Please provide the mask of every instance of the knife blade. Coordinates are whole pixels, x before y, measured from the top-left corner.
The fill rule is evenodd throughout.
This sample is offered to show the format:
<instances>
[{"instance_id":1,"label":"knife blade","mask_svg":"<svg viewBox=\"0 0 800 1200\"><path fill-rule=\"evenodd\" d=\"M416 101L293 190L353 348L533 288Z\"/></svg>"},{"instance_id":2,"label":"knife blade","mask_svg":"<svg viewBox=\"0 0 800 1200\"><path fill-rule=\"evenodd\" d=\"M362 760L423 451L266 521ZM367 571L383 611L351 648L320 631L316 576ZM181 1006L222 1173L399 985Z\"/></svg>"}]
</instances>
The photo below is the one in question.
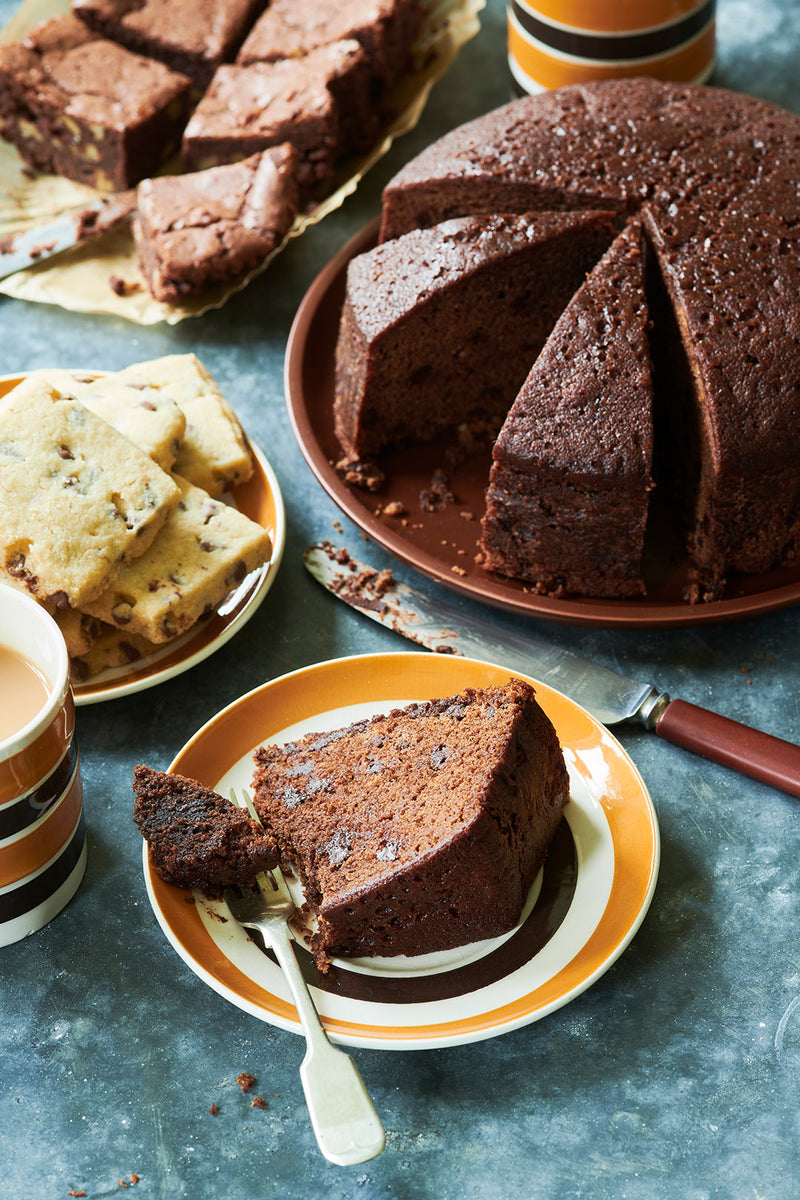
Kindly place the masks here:
<instances>
[{"instance_id":1,"label":"knife blade","mask_svg":"<svg viewBox=\"0 0 800 1200\"><path fill-rule=\"evenodd\" d=\"M670 695L649 682L638 681L536 637L505 630L499 642L489 619L462 612L396 580L392 571L380 571L352 557L347 550L324 541L307 548L303 561L312 576L327 590L374 621L433 652L461 655L495 663L542 681L576 701L605 726L633 720L668 741L794 795L800 796L800 747Z\"/></svg>"},{"instance_id":2,"label":"knife blade","mask_svg":"<svg viewBox=\"0 0 800 1200\"><path fill-rule=\"evenodd\" d=\"M132 217L136 202L135 189L101 198L96 202L60 215L33 228L0 239L0 279L30 267L41 261L83 242L101 235L120 222Z\"/></svg>"}]
</instances>

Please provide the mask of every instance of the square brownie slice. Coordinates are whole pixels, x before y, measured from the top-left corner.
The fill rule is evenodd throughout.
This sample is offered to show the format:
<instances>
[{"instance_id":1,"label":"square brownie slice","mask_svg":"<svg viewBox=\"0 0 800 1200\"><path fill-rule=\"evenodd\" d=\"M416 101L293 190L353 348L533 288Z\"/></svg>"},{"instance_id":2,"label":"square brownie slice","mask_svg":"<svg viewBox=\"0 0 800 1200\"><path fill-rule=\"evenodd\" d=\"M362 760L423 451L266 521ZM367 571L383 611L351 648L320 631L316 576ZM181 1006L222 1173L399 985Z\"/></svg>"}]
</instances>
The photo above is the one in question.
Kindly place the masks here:
<instances>
[{"instance_id":1,"label":"square brownie slice","mask_svg":"<svg viewBox=\"0 0 800 1200\"><path fill-rule=\"evenodd\" d=\"M173 70L189 76L200 91L206 89L217 66L233 60L246 34L264 7L265 0L72 0L72 11L93 31L118 43L133 51L158 60Z\"/></svg>"},{"instance_id":2,"label":"square brownie slice","mask_svg":"<svg viewBox=\"0 0 800 1200\"><path fill-rule=\"evenodd\" d=\"M412 45L421 26L422 14L419 0L328 0L323 7L315 0L273 0L257 20L238 54L237 62L246 66L259 61L275 61L307 54L315 48L341 40L354 39L360 43L366 54L375 85L376 98L381 99L383 91L393 86L410 66Z\"/></svg>"},{"instance_id":3,"label":"square brownie slice","mask_svg":"<svg viewBox=\"0 0 800 1200\"><path fill-rule=\"evenodd\" d=\"M58 174L106 191L123 190L156 171L176 149L189 112L191 85L189 79L92 33L80 20L68 14L50 19L33 28L21 42L0 45L0 136L14 144L25 162L38 171Z\"/></svg>"},{"instance_id":4,"label":"square brownie slice","mask_svg":"<svg viewBox=\"0 0 800 1200\"><path fill-rule=\"evenodd\" d=\"M138 216L133 225L140 266L150 292L159 301L174 302L216 283L237 279L261 264L283 239L293 223L299 205L294 151L290 144L283 144L239 162L180 176L165 176L145 180L138 186Z\"/></svg>"},{"instance_id":5,"label":"square brownie slice","mask_svg":"<svg viewBox=\"0 0 800 1200\"><path fill-rule=\"evenodd\" d=\"M273 63L256 63L250 66L224 65L218 69L209 88L189 122L183 138L182 158L185 169L191 171L240 160L284 141L292 144L296 152L298 183L303 200L331 181L337 161L360 143L366 131L375 129L369 97L369 71L364 52L356 41L349 40L320 48L305 56Z\"/></svg>"}]
</instances>

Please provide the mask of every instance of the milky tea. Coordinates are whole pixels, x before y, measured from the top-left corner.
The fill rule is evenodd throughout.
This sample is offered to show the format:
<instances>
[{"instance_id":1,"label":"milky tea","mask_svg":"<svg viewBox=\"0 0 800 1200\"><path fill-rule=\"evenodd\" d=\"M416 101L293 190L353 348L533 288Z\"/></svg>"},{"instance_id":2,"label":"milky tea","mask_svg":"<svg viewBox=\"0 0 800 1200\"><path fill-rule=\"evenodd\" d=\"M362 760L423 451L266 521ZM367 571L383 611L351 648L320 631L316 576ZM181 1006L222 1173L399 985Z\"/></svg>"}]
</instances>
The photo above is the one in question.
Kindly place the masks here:
<instances>
[{"instance_id":1,"label":"milky tea","mask_svg":"<svg viewBox=\"0 0 800 1200\"><path fill-rule=\"evenodd\" d=\"M12 736L34 719L47 703L50 692L50 686L41 672L18 651L0 643L0 743Z\"/></svg>"}]
</instances>

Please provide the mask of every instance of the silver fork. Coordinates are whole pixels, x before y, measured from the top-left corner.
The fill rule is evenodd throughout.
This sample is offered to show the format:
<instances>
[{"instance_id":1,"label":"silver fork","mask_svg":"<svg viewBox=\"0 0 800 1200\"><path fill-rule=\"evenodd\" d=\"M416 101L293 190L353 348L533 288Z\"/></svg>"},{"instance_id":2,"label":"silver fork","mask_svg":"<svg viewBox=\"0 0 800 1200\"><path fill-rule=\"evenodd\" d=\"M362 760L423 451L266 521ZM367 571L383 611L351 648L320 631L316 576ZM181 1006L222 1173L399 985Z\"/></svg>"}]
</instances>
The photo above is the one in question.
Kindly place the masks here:
<instances>
[{"instance_id":1,"label":"silver fork","mask_svg":"<svg viewBox=\"0 0 800 1200\"><path fill-rule=\"evenodd\" d=\"M297 961L287 924L296 909L280 871L259 873L255 889L225 889L224 898L234 919L244 927L259 930L274 951L288 982L307 1042L307 1052L299 1069L314 1132L320 1149L328 1161L340 1165L358 1164L379 1155L385 1146L384 1129L356 1065L350 1056L332 1045L324 1029ZM242 789L242 800L232 788L229 798L240 807L246 807L255 821L259 819L247 789Z\"/></svg>"}]
</instances>

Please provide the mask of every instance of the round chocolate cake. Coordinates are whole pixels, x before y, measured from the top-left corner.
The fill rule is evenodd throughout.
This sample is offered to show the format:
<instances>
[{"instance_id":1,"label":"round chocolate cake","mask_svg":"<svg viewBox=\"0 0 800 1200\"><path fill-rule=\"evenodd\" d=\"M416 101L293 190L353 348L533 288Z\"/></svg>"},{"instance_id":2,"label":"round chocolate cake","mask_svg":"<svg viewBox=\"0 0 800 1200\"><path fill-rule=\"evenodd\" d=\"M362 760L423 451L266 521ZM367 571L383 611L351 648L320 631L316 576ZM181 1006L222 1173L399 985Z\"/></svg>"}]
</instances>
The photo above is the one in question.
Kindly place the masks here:
<instances>
[{"instance_id":1,"label":"round chocolate cake","mask_svg":"<svg viewBox=\"0 0 800 1200\"><path fill-rule=\"evenodd\" d=\"M582 355L586 371L567 354L551 354L549 382L561 396L593 370L599 384L572 401L574 420L587 423L580 405L600 406L596 419L611 426L619 419L619 381L588 366L594 360L623 357L613 343L636 337L646 313L649 361L639 353L640 374L651 376L652 488L639 489L639 521L629 509L624 520L636 531L657 509L673 519L692 565L690 599L718 599L731 572L763 572L796 559L800 534L800 463L795 451L800 434L800 117L755 98L709 87L634 79L575 86L513 102L448 134L404 167L385 188L381 241L394 241L393 279L406 247L406 274L414 279L413 231L443 229L452 218L496 221L499 214L528 214L533 229L540 214L605 210L644 229L645 291L633 320L599 320L594 341L583 336L573 355ZM560 522L565 488L581 518L584 565L561 561L557 546L544 560L517 490L512 503L502 500L505 434L495 453L494 494L482 548L487 569L517 573L547 594L630 594L630 570L620 590L597 590L595 560L606 538L602 520L592 534L593 487L612 492L618 454L604 437L589 484L583 463L565 463L564 428L536 419L526 451L527 491ZM359 340L344 323L338 353L337 414L362 404L396 410L396 397L360 399L347 391L347 380L365 374L364 366L348 360ZM501 336L509 319L499 287L482 307L483 335L490 344ZM371 276L362 294L355 267L344 313L382 301L381 281ZM381 329L356 350L370 363L387 334ZM370 414L372 444L381 440L380 418ZM404 348L408 366L413 366L416 341L410 337ZM516 382L518 393L535 363L531 361ZM623 416L618 439L623 443L630 432ZM481 380L492 396L492 369ZM462 348L456 343L447 350L457 362ZM363 450L342 440L346 455Z\"/></svg>"}]
</instances>

